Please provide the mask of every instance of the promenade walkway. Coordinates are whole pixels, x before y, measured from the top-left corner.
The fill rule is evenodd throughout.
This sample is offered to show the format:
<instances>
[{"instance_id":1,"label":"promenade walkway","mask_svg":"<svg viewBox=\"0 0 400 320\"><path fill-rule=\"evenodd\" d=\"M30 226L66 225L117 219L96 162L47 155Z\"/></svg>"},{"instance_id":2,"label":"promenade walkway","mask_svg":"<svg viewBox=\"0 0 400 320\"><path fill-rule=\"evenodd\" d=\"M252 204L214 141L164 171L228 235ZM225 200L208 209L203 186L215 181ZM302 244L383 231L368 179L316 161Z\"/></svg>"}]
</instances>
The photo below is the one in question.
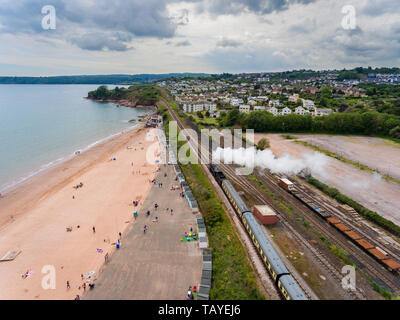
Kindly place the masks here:
<instances>
[{"instance_id":1,"label":"promenade walkway","mask_svg":"<svg viewBox=\"0 0 400 320\"><path fill-rule=\"evenodd\" d=\"M95 288L89 291L83 298L89 300L181 300L185 299L189 287L200 284L202 264L201 252L198 247L198 242L181 242L180 240L185 231L189 232L191 228L196 229L196 220L190 209L186 199L180 196L180 189L174 191L170 190L171 185L178 185L175 178L173 167L161 165L157 178L157 183L153 186L138 215L137 219L121 240L121 248L114 253L95 282ZM135 187L132 185L132 199L135 199ZM145 215L149 209L151 213L150 218ZM148 230L144 234L144 225L148 225ZM155 202L159 205L158 210L154 208ZM159 222L152 222L157 215ZM158 182L164 185L159 187ZM171 216L171 207L174 211Z\"/></svg>"}]
</instances>

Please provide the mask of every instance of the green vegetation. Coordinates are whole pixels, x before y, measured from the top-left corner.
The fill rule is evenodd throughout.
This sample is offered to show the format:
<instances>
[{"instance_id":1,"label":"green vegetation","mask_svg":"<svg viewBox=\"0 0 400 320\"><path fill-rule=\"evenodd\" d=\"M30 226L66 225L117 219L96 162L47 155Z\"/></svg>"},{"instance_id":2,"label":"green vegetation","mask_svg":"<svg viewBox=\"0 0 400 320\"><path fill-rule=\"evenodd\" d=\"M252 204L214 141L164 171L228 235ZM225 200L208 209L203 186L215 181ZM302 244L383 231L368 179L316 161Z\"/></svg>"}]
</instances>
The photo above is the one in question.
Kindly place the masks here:
<instances>
[{"instance_id":1,"label":"green vegetation","mask_svg":"<svg viewBox=\"0 0 400 320\"><path fill-rule=\"evenodd\" d=\"M325 184L310 176L307 180L308 182L332 198L340 202L340 203L349 205L351 207L363 217L381 227L391 233L397 236L400 236L400 227L393 223L393 222L366 208L357 202L342 194L336 189L328 186Z\"/></svg>"},{"instance_id":2,"label":"green vegetation","mask_svg":"<svg viewBox=\"0 0 400 320\"><path fill-rule=\"evenodd\" d=\"M391 176L382 174L377 170L372 169L367 166L355 161L353 161L337 154L313 145L305 141L303 141L297 140L299 141L294 141L297 143L313 149L314 150L322 153L330 157L334 158L343 162L351 165L361 170L367 171L373 173L377 173L381 175L385 180L394 182L400 184L400 180L392 177Z\"/></svg>"},{"instance_id":3,"label":"green vegetation","mask_svg":"<svg viewBox=\"0 0 400 320\"><path fill-rule=\"evenodd\" d=\"M135 85L128 88L128 89L116 87L114 90L110 90L105 86L101 86L95 90L88 93L88 98L98 100L127 100L131 102L134 106L139 105L148 106L155 105L158 101L160 97L160 91L156 86L152 85Z\"/></svg>"},{"instance_id":4,"label":"green vegetation","mask_svg":"<svg viewBox=\"0 0 400 320\"><path fill-rule=\"evenodd\" d=\"M238 110L232 110L223 117L222 116L218 119L221 126L230 127L237 125L245 129L253 129L257 132L265 133L269 132L316 133L345 134L376 135L374 136L392 137L394 140L400 136L400 116L376 112L354 113L335 113L328 116L314 117L310 115L305 116L293 114L282 116L274 116L270 113L266 111L256 111L249 114L240 113Z\"/></svg>"},{"instance_id":5,"label":"green vegetation","mask_svg":"<svg viewBox=\"0 0 400 320\"><path fill-rule=\"evenodd\" d=\"M376 283L375 281L371 280L370 283L371 287L377 292L381 295L387 300L398 300L398 298L394 296L393 295L387 288Z\"/></svg>"},{"instance_id":6,"label":"green vegetation","mask_svg":"<svg viewBox=\"0 0 400 320\"><path fill-rule=\"evenodd\" d=\"M200 165L193 165L189 164L180 166L199 204L200 209L205 219L210 244L213 254L213 282L210 294L210 300L242 300L247 299L254 300L264 299L257 286L254 271L247 257L246 252L242 244L236 231L232 225L218 197L217 197L211 184Z\"/></svg>"},{"instance_id":7,"label":"green vegetation","mask_svg":"<svg viewBox=\"0 0 400 320\"><path fill-rule=\"evenodd\" d=\"M268 139L264 138L262 139L261 139L257 145L257 149L260 150L264 150L270 148L270 143Z\"/></svg>"}]
</instances>

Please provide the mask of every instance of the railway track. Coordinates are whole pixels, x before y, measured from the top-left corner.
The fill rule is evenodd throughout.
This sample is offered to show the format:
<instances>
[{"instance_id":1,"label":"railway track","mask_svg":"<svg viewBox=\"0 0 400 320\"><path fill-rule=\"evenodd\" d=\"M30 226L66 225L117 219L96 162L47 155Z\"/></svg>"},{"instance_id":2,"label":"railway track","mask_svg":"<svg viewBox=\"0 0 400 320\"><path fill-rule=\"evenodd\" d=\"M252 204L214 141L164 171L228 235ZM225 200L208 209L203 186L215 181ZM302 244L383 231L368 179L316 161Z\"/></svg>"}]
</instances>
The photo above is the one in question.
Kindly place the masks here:
<instances>
[{"instance_id":1,"label":"railway track","mask_svg":"<svg viewBox=\"0 0 400 320\"><path fill-rule=\"evenodd\" d=\"M395 293L399 292L400 284L399 280L393 275L388 273L386 269L369 256L364 253L360 249L350 242L341 234L335 230L328 224L315 215L311 210L277 185L276 178L271 174L267 172L261 172L260 175L261 180L268 188L306 216L309 221L313 223L314 227L322 234L327 237L330 242L343 248L357 260L375 279L382 282ZM341 281L343 276L339 270L329 263L327 258L307 241L304 237L299 234L291 224L289 220L285 217L286 213L282 213L282 208L277 208L275 203L267 203L265 196L262 192L251 184L246 176L238 176L234 171L235 169L230 166L223 164L219 164L227 176L249 193L260 203L271 205L281 212L280 219L282 223L292 234L295 238L307 248L313 255L330 273L336 280ZM211 156L208 148L205 152L205 146L203 146L196 141L197 146L193 147L203 160L207 157L209 161ZM359 289L356 291L346 291L347 294L354 299L367 299L364 293ZM166 103L173 118L178 124L180 129L187 129L180 119L176 114L174 110ZM301 288L307 293L310 298L308 291ZM296 279L301 287L300 281Z\"/></svg>"},{"instance_id":2,"label":"railway track","mask_svg":"<svg viewBox=\"0 0 400 320\"><path fill-rule=\"evenodd\" d=\"M249 257L254 267L259 275L260 279L268 293L273 299L281 299L281 296L278 292L274 284L265 268L264 263L258 254L247 232L243 226L235 211L226 197L223 191L219 188L218 190L221 197L224 197L223 201L229 210L231 214L230 218L235 225L238 230L239 235L243 243L246 247L248 251ZM178 126L181 130L186 128L182 122L169 105L167 101L164 101L173 119L177 122ZM192 136L191 139L187 142L191 145L192 149L196 154L198 159L200 159L198 148L199 144L197 140L195 146L193 142L195 140ZM215 182L214 186L219 187L219 185ZM207 173L209 173L208 169L204 166ZM201 156L202 157L206 156L203 153ZM210 155L208 154L208 159L210 159ZM203 151L204 147L200 146Z\"/></svg>"},{"instance_id":3,"label":"railway track","mask_svg":"<svg viewBox=\"0 0 400 320\"><path fill-rule=\"evenodd\" d=\"M294 184L297 189L306 197L311 200L317 203L323 209L331 214L331 216L343 221L348 225L355 231L369 242L373 244L376 247L381 247L383 244L376 240L381 234L374 230L369 227L366 228L365 223L361 224L359 221L355 220L354 216L350 217L341 210L332 204L327 202L327 200L310 190L306 187L299 183L295 182ZM395 248L388 248L387 246L383 246L385 251L393 257L400 261L400 251ZM284 176L277 174L276 177L281 178Z\"/></svg>"},{"instance_id":4,"label":"railway track","mask_svg":"<svg viewBox=\"0 0 400 320\"><path fill-rule=\"evenodd\" d=\"M305 215L308 221L312 222L315 229L328 238L331 243L339 246L344 249L362 265L374 279L382 282L391 290L395 293L400 293L400 283L399 279L366 253L359 248L338 231L337 231L325 221L319 217L310 209L290 194L278 186L276 178L270 173L264 170L265 171L259 173L261 180L269 189L283 199L298 211Z\"/></svg>"},{"instance_id":5,"label":"railway track","mask_svg":"<svg viewBox=\"0 0 400 320\"><path fill-rule=\"evenodd\" d=\"M276 205L276 203L267 201L264 193L254 186L243 176L237 176L235 173L235 169L227 165L221 164L219 165L226 175L228 177L236 184L248 193L261 204L266 204L274 208L278 212L280 213L279 217L281 222L304 247L308 248L316 259L340 284L343 276L329 261L326 256L310 244L310 242L298 233L292 225L292 223L286 218L286 214L283 209ZM350 299L364 300L367 298L364 293L359 290L357 291L344 291L344 294Z\"/></svg>"}]
</instances>

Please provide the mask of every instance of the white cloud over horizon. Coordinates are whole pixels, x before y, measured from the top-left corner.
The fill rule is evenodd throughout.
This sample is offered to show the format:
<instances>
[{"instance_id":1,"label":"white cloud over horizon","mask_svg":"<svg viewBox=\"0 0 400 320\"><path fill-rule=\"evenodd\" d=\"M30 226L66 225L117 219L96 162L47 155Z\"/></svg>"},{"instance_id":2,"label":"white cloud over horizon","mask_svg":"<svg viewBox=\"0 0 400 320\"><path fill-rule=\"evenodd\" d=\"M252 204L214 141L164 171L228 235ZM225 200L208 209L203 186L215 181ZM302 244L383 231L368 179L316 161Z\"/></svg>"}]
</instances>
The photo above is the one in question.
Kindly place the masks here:
<instances>
[{"instance_id":1,"label":"white cloud over horizon","mask_svg":"<svg viewBox=\"0 0 400 320\"><path fill-rule=\"evenodd\" d=\"M128 74L145 73L200 72L210 73L231 72L281 71L291 69L339 69L360 66L400 66L400 9L397 0L351 0L357 15L357 30L344 30L341 26L343 6L350 4L343 0L148 0L109 1L105 0L22 0L16 1L0 0L0 75L22 76L121 73ZM41 8L45 5L54 5L57 11L57 29L44 31L41 27Z\"/></svg>"}]
</instances>

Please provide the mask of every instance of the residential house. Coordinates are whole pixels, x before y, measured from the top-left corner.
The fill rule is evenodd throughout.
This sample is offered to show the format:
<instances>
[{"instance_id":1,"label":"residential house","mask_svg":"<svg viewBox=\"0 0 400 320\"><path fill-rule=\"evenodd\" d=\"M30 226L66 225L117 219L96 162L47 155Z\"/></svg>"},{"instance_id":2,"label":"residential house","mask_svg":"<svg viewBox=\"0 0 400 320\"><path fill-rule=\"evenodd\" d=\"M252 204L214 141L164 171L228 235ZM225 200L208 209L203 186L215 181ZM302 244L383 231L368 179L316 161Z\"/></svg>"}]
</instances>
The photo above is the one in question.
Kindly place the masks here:
<instances>
[{"instance_id":1,"label":"residential house","mask_svg":"<svg viewBox=\"0 0 400 320\"><path fill-rule=\"evenodd\" d=\"M295 114L301 115L305 115L310 113L309 110L304 109L302 106L298 106L295 110Z\"/></svg>"},{"instance_id":2,"label":"residential house","mask_svg":"<svg viewBox=\"0 0 400 320\"><path fill-rule=\"evenodd\" d=\"M279 110L275 107L269 107L271 108L267 108L267 111L274 115L275 116L279 114Z\"/></svg>"},{"instance_id":3,"label":"residential house","mask_svg":"<svg viewBox=\"0 0 400 320\"><path fill-rule=\"evenodd\" d=\"M286 107L282 109L281 114L282 115L288 115L292 113L291 109L287 107Z\"/></svg>"},{"instance_id":4,"label":"residential house","mask_svg":"<svg viewBox=\"0 0 400 320\"><path fill-rule=\"evenodd\" d=\"M250 113L250 105L240 105L239 110L241 113Z\"/></svg>"},{"instance_id":5,"label":"residential house","mask_svg":"<svg viewBox=\"0 0 400 320\"><path fill-rule=\"evenodd\" d=\"M295 103L297 102L299 98L299 94L294 94L290 96L288 100L289 100L289 102Z\"/></svg>"}]
</instances>

